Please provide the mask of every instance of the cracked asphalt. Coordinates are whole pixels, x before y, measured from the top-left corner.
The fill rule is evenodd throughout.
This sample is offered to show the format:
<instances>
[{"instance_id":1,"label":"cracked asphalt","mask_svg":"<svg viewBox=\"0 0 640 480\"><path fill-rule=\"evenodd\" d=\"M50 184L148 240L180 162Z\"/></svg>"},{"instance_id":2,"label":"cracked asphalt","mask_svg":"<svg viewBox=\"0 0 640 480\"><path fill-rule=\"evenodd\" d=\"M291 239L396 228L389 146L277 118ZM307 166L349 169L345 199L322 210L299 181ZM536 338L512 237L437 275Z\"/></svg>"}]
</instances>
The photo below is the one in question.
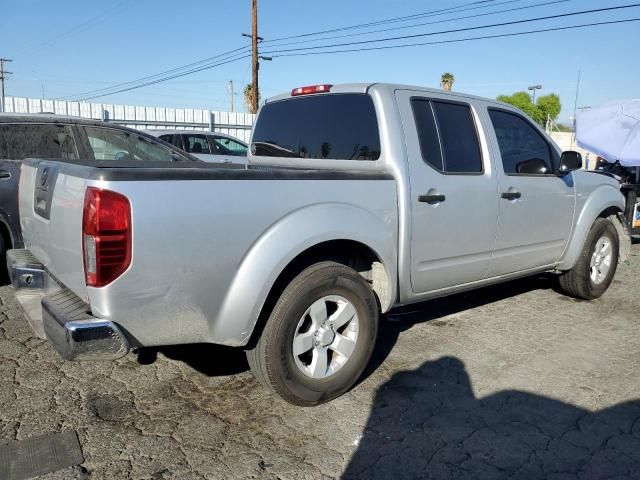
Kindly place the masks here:
<instances>
[{"instance_id":1,"label":"cracked asphalt","mask_svg":"<svg viewBox=\"0 0 640 480\"><path fill-rule=\"evenodd\" d=\"M241 351L211 346L190 346L144 351L111 363L65 363L44 341L34 338L8 286L0 289L0 440L19 440L52 432L77 430L86 463L40 477L47 479L190 479L245 478L268 479L373 478L492 478L602 479L640 478L640 243L636 239L629 265L621 265L610 289L602 298L592 302L576 301L556 293L548 277L531 278L413 306L384 319L375 355L363 379L352 391L329 404L309 409L296 408L274 398L252 378Z\"/></svg>"}]
</instances>

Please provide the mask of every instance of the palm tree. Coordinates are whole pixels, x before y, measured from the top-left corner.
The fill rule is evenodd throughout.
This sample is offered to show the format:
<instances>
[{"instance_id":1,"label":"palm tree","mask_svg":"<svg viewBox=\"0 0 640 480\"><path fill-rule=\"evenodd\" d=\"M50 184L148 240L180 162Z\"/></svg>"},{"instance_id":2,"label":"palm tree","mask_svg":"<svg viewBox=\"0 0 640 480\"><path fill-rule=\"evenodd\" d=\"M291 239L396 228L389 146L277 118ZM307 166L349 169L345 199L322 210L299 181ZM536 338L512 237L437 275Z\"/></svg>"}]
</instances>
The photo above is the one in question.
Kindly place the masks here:
<instances>
[{"instance_id":1,"label":"palm tree","mask_svg":"<svg viewBox=\"0 0 640 480\"><path fill-rule=\"evenodd\" d=\"M251 84L247 84L244 89L243 94L244 92L244 99L247 110L249 112L253 114L258 113L255 111L253 111L253 85Z\"/></svg>"},{"instance_id":2,"label":"palm tree","mask_svg":"<svg viewBox=\"0 0 640 480\"><path fill-rule=\"evenodd\" d=\"M443 90L451 92L453 84L455 80L455 78L453 74L447 72L441 75L441 81L440 85Z\"/></svg>"}]
</instances>

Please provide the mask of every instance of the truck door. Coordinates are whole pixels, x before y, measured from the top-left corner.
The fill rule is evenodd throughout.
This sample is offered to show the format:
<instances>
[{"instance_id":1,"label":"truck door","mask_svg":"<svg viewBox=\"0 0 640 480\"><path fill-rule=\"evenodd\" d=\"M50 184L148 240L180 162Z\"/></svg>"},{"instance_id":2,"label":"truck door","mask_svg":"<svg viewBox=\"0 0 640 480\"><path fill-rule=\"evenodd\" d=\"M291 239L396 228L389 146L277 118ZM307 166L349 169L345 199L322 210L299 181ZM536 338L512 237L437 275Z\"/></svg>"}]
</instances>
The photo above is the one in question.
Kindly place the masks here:
<instances>
[{"instance_id":1,"label":"truck door","mask_svg":"<svg viewBox=\"0 0 640 480\"><path fill-rule=\"evenodd\" d=\"M554 172L558 167L559 155L546 138L528 119L514 112L490 107L488 113L493 129L490 135L497 160L500 221L490 276L496 276L552 264L561 258L572 229L575 204L575 191L572 175L557 176Z\"/></svg>"},{"instance_id":2,"label":"truck door","mask_svg":"<svg viewBox=\"0 0 640 480\"><path fill-rule=\"evenodd\" d=\"M497 183L491 164L479 117L469 103L447 100L452 96L427 95L423 92L400 91L396 94L403 122L410 174L411 232L411 284L413 292L419 294L486 278L490 264L497 226L498 202L496 197Z\"/></svg>"}]
</instances>

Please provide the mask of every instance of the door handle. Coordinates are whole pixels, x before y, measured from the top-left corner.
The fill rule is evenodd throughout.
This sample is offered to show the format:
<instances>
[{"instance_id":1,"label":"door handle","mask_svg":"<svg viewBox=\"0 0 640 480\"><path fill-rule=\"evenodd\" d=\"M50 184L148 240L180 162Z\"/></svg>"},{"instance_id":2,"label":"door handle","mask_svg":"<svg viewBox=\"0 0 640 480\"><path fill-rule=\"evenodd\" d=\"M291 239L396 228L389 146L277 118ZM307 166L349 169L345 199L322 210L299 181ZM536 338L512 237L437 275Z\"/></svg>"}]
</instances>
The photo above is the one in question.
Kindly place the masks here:
<instances>
[{"instance_id":1,"label":"door handle","mask_svg":"<svg viewBox=\"0 0 640 480\"><path fill-rule=\"evenodd\" d=\"M444 202L446 198L444 194L428 194L426 195L421 195L418 197L418 201L421 202L431 204L436 204L442 202Z\"/></svg>"},{"instance_id":2,"label":"door handle","mask_svg":"<svg viewBox=\"0 0 640 480\"><path fill-rule=\"evenodd\" d=\"M6 179L10 179L11 177L11 172L10 172L6 170L0 170L0 180Z\"/></svg>"},{"instance_id":3,"label":"door handle","mask_svg":"<svg viewBox=\"0 0 640 480\"><path fill-rule=\"evenodd\" d=\"M522 194L520 192L514 191L509 191L507 192L503 192L501 195L502 199L513 200L521 198Z\"/></svg>"}]
</instances>

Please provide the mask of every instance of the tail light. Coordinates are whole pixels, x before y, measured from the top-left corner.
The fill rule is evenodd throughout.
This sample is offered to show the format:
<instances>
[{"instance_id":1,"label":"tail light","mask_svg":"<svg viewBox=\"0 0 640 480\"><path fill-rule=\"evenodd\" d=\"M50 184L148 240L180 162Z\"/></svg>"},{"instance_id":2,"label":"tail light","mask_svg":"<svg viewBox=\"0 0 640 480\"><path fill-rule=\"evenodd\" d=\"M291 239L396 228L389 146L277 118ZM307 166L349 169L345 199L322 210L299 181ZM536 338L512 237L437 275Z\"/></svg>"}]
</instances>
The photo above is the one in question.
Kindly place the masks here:
<instances>
[{"instance_id":1,"label":"tail light","mask_svg":"<svg viewBox=\"0 0 640 480\"><path fill-rule=\"evenodd\" d=\"M118 193L92 187L86 189L84 206L82 230L85 276L87 286L100 287L108 284L124 273L129 266L131 261L132 238L131 231L131 210L129 201L126 197Z\"/></svg>"},{"instance_id":2,"label":"tail light","mask_svg":"<svg viewBox=\"0 0 640 480\"><path fill-rule=\"evenodd\" d=\"M319 85L300 87L293 89L290 96L295 96L311 94L318 93L325 93L330 92L332 85L326 84L322 85Z\"/></svg>"}]
</instances>

